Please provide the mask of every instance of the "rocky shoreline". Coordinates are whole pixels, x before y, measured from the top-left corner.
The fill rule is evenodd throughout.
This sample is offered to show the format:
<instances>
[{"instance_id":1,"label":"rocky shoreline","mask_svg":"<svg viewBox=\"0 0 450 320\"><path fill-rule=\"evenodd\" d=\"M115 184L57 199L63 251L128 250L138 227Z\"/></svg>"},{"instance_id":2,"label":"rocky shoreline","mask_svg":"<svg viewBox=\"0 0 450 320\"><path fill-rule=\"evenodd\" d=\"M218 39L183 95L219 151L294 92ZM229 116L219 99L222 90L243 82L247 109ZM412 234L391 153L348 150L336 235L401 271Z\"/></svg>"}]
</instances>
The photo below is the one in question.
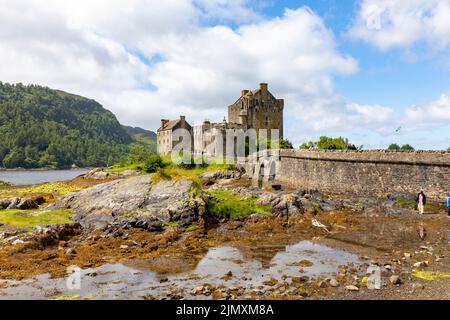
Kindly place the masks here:
<instances>
[{"instance_id":1,"label":"rocky shoreline","mask_svg":"<svg viewBox=\"0 0 450 320\"><path fill-rule=\"evenodd\" d=\"M75 212L72 224L35 227L31 233L17 230L0 231L0 288L11 290L11 281L33 278L48 272L55 278L65 277L67 266L76 265L84 269L100 268L104 265L144 260L151 264L147 271L161 275L155 289L139 297L147 299L211 298L216 299L332 299L357 298L363 299L396 298L415 298L410 292L422 287L420 298L436 298L436 290L444 300L449 291L449 280L444 276L438 281L425 281L426 275L447 275L450 271L447 236L450 225L442 206L435 203L426 216L417 216L413 209L400 205L398 199L408 200L408 195L390 195L380 199L353 197L338 194L326 195L314 191L294 190L263 190L251 188L248 179L239 171L221 171L209 172L201 176L201 185L189 179L157 180L154 175L136 175L132 173L110 176L99 170L84 175L81 179L97 180L93 186L57 198L53 203L44 205L46 210L68 209ZM311 241L317 245L338 250L329 259L335 259L349 252L360 259L333 267L335 271L311 276L302 276L302 272L309 272L322 265L332 265L326 258L311 265L311 260L300 258L309 251L299 253L298 260L280 267L280 274L268 274L264 281L256 283L248 279L255 278L239 269L196 281L172 279L175 274L196 270L205 263L209 250L226 246L237 248L250 261L262 263L260 271L264 275L276 259L292 246L303 241ZM210 203L222 201L216 196L223 192L244 201L255 199L254 205L266 209L268 214L255 213L239 219L211 215ZM367 270L376 268L380 273L380 282L374 288L368 281L371 275ZM167 294L166 282L173 285ZM247 261L235 264L244 267ZM238 284L229 287L229 281ZM285 272L294 267L293 273ZM184 262L177 262L180 257Z\"/></svg>"}]
</instances>

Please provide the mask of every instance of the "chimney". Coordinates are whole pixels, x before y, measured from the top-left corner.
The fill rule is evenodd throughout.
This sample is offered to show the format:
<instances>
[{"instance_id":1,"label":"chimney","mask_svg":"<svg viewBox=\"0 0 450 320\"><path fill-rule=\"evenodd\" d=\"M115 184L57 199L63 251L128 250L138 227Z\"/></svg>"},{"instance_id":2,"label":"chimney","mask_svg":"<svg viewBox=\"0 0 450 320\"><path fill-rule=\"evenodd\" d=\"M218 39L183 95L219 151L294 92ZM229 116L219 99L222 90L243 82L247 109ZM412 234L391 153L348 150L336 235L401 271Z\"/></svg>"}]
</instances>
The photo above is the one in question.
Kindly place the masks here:
<instances>
[{"instance_id":1,"label":"chimney","mask_svg":"<svg viewBox=\"0 0 450 320\"><path fill-rule=\"evenodd\" d=\"M262 101L266 101L268 96L268 84L266 83L260 83L260 87L261 93Z\"/></svg>"},{"instance_id":2,"label":"chimney","mask_svg":"<svg viewBox=\"0 0 450 320\"><path fill-rule=\"evenodd\" d=\"M168 121L168 120L165 119L161 119L161 129L163 129Z\"/></svg>"},{"instance_id":3,"label":"chimney","mask_svg":"<svg viewBox=\"0 0 450 320\"><path fill-rule=\"evenodd\" d=\"M185 122L186 121L186 117L184 116L180 116L180 118L181 122Z\"/></svg>"},{"instance_id":4,"label":"chimney","mask_svg":"<svg viewBox=\"0 0 450 320\"><path fill-rule=\"evenodd\" d=\"M249 91L250 90L242 90L241 93L241 97L246 95Z\"/></svg>"}]
</instances>

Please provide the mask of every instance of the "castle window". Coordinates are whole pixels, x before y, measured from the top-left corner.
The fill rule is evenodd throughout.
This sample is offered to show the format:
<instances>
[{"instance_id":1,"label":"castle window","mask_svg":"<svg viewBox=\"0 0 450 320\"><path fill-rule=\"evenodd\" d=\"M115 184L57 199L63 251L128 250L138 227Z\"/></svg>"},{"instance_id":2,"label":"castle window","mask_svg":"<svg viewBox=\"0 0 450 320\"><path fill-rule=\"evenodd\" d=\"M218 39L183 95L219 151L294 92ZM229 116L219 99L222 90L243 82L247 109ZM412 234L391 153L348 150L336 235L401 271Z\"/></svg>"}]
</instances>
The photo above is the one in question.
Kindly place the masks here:
<instances>
[{"instance_id":1,"label":"castle window","mask_svg":"<svg viewBox=\"0 0 450 320\"><path fill-rule=\"evenodd\" d=\"M265 118L265 126L268 126L269 124L269 118L267 115Z\"/></svg>"}]
</instances>

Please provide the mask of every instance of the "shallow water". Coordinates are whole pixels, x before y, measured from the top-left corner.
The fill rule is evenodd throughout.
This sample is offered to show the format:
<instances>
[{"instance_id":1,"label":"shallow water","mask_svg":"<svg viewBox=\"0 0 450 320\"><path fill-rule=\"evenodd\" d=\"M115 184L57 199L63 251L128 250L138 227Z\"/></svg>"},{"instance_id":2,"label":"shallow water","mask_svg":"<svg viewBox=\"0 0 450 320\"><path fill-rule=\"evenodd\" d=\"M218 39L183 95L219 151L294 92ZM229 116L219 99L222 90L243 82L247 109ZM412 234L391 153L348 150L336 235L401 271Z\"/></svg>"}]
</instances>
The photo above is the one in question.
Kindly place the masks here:
<instances>
[{"instance_id":1,"label":"shallow water","mask_svg":"<svg viewBox=\"0 0 450 320\"><path fill-rule=\"evenodd\" d=\"M223 285L227 287L236 286L246 287L246 291L257 291L263 287L269 288L262 283L273 278L279 280L284 276L292 277L307 276L311 278L322 276L332 276L336 274L339 265L361 262L356 255L340 250L331 248L308 241L303 241L293 245L280 246L283 250L275 253L269 260L265 261L268 257L264 254L262 259L248 258L244 252L250 251L254 253L268 249L263 247L251 248L239 248L227 246L211 248L193 270L185 271L179 273L167 274L159 268L155 273L152 262L147 264L142 260L125 264L108 264L95 269L81 270L80 289L69 290L66 284L67 279L50 279L49 275L42 275L33 280L18 282L9 282L10 287L0 290L0 299L46 299L57 296L78 295L82 298L88 296L95 299L140 299L147 294L159 299L164 299L174 294L184 298L200 298L189 295L192 289L204 284ZM308 267L301 267L297 264L305 259L313 264ZM227 281L222 277L231 270L233 277ZM161 278L167 278L168 282L160 283Z\"/></svg>"},{"instance_id":2,"label":"shallow water","mask_svg":"<svg viewBox=\"0 0 450 320\"><path fill-rule=\"evenodd\" d=\"M0 171L0 181L3 181L12 183L15 185L25 185L38 184L48 182L52 182L70 180L89 171L86 169L73 169L71 170L41 170L43 171L35 170L22 170Z\"/></svg>"}]
</instances>

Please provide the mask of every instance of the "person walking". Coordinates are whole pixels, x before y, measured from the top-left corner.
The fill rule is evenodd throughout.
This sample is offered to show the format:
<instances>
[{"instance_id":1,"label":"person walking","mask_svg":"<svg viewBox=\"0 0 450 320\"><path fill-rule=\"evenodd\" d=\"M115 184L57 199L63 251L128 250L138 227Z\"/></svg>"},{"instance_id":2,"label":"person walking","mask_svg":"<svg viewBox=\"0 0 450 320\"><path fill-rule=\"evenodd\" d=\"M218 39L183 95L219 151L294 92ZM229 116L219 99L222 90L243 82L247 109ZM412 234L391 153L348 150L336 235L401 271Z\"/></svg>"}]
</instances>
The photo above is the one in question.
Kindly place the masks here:
<instances>
[{"instance_id":1,"label":"person walking","mask_svg":"<svg viewBox=\"0 0 450 320\"><path fill-rule=\"evenodd\" d=\"M424 214L424 208L426 204L426 196L423 191L420 191L420 192L417 197L417 205L420 216Z\"/></svg>"},{"instance_id":2,"label":"person walking","mask_svg":"<svg viewBox=\"0 0 450 320\"><path fill-rule=\"evenodd\" d=\"M446 200L448 212L448 216L450 219L450 192L447 196Z\"/></svg>"}]
</instances>

